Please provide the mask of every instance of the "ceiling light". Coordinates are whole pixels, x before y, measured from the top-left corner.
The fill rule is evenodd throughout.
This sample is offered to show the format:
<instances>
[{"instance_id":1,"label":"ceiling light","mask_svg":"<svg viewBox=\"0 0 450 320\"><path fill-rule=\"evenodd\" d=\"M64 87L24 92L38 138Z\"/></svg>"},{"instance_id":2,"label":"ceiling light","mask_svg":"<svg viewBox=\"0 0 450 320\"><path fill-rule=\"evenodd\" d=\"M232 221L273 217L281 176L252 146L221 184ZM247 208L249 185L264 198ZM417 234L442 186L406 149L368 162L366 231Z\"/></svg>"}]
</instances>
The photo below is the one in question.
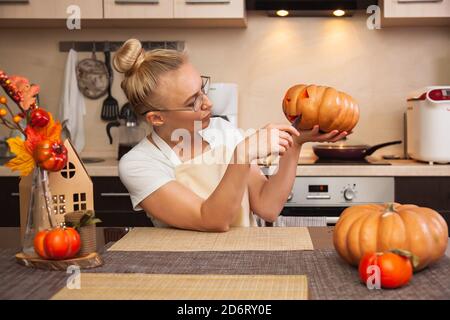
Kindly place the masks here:
<instances>
[{"instance_id":1,"label":"ceiling light","mask_svg":"<svg viewBox=\"0 0 450 320\"><path fill-rule=\"evenodd\" d=\"M333 15L338 17L343 16L345 15L345 11L341 10L342 9L338 9L333 11Z\"/></svg>"},{"instance_id":2,"label":"ceiling light","mask_svg":"<svg viewBox=\"0 0 450 320\"><path fill-rule=\"evenodd\" d=\"M284 17L289 15L289 12L285 10L277 10L276 12L277 16Z\"/></svg>"}]
</instances>

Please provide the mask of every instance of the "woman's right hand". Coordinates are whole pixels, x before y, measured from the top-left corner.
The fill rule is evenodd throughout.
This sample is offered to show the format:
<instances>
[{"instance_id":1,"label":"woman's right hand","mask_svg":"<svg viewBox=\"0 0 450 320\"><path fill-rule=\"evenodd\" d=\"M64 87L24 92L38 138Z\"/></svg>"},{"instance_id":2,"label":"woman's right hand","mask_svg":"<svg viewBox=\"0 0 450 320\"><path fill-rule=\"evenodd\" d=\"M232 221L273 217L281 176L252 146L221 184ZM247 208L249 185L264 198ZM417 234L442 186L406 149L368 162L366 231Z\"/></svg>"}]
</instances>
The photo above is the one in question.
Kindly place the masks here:
<instances>
[{"instance_id":1,"label":"woman's right hand","mask_svg":"<svg viewBox=\"0 0 450 320\"><path fill-rule=\"evenodd\" d=\"M249 163L255 160L265 158L271 155L283 155L289 148L293 146L294 142L292 135L299 136L300 134L297 129L291 125L285 124L268 124L247 137L237 145L235 152L239 163Z\"/></svg>"}]
</instances>

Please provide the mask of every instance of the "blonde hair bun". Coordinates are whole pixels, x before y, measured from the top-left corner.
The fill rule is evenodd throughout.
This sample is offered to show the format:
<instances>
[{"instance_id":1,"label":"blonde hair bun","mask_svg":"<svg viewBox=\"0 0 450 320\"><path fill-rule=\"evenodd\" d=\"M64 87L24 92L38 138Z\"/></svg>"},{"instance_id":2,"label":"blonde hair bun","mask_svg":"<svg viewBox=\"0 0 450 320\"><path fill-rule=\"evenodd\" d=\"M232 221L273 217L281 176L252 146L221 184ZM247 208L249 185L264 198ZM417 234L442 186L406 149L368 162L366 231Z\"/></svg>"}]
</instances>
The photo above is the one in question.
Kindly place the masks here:
<instances>
[{"instance_id":1,"label":"blonde hair bun","mask_svg":"<svg viewBox=\"0 0 450 320\"><path fill-rule=\"evenodd\" d=\"M145 59L145 52L140 41L136 39L129 39L118 49L114 57L113 62L114 67L118 72L123 73L132 73L135 69L136 71Z\"/></svg>"},{"instance_id":2,"label":"blonde hair bun","mask_svg":"<svg viewBox=\"0 0 450 320\"><path fill-rule=\"evenodd\" d=\"M133 106L136 113L140 114L153 108L153 104L157 104L159 96L155 93L161 77L169 71L178 70L188 59L186 52L181 52L171 49L154 49L147 52L142 49L142 43L136 39L129 39L118 49L114 57L113 62L114 68L119 72L125 74L120 85L128 100Z\"/></svg>"}]
</instances>

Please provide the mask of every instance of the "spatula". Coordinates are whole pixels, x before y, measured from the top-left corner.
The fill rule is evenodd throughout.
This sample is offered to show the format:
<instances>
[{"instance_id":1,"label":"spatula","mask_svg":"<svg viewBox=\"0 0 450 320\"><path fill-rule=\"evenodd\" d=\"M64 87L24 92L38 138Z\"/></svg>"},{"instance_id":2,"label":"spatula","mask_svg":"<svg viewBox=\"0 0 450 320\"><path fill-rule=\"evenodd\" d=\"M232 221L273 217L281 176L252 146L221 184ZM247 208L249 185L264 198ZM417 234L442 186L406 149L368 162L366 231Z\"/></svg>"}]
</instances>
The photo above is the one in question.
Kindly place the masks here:
<instances>
[{"instance_id":1,"label":"spatula","mask_svg":"<svg viewBox=\"0 0 450 320\"><path fill-rule=\"evenodd\" d=\"M105 58L105 63L107 67L109 75L108 95L106 99L104 100L101 112L101 119L105 121L112 121L117 120L119 112L119 108L117 100L113 97L111 93L111 89L113 81L113 71L111 67L110 55L109 46L105 46L105 52L104 50Z\"/></svg>"}]
</instances>

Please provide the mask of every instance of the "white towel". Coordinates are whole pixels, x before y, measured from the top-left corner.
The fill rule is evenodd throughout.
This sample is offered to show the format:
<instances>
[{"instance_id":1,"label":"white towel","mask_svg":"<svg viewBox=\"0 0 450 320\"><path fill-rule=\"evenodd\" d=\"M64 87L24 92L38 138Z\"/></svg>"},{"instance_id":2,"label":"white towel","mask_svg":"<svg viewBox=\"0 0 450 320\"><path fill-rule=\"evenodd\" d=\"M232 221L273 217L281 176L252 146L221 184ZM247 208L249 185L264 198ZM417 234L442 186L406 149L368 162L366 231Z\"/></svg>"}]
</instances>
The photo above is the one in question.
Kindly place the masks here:
<instances>
[{"instance_id":1,"label":"white towel","mask_svg":"<svg viewBox=\"0 0 450 320\"><path fill-rule=\"evenodd\" d=\"M78 62L77 52L71 48L67 59L60 105L60 113L59 117L61 121L63 128L77 151L77 152L81 152L85 145L84 120L84 116L86 112L84 96L82 94L79 90L77 83L76 70L76 66Z\"/></svg>"}]
</instances>

